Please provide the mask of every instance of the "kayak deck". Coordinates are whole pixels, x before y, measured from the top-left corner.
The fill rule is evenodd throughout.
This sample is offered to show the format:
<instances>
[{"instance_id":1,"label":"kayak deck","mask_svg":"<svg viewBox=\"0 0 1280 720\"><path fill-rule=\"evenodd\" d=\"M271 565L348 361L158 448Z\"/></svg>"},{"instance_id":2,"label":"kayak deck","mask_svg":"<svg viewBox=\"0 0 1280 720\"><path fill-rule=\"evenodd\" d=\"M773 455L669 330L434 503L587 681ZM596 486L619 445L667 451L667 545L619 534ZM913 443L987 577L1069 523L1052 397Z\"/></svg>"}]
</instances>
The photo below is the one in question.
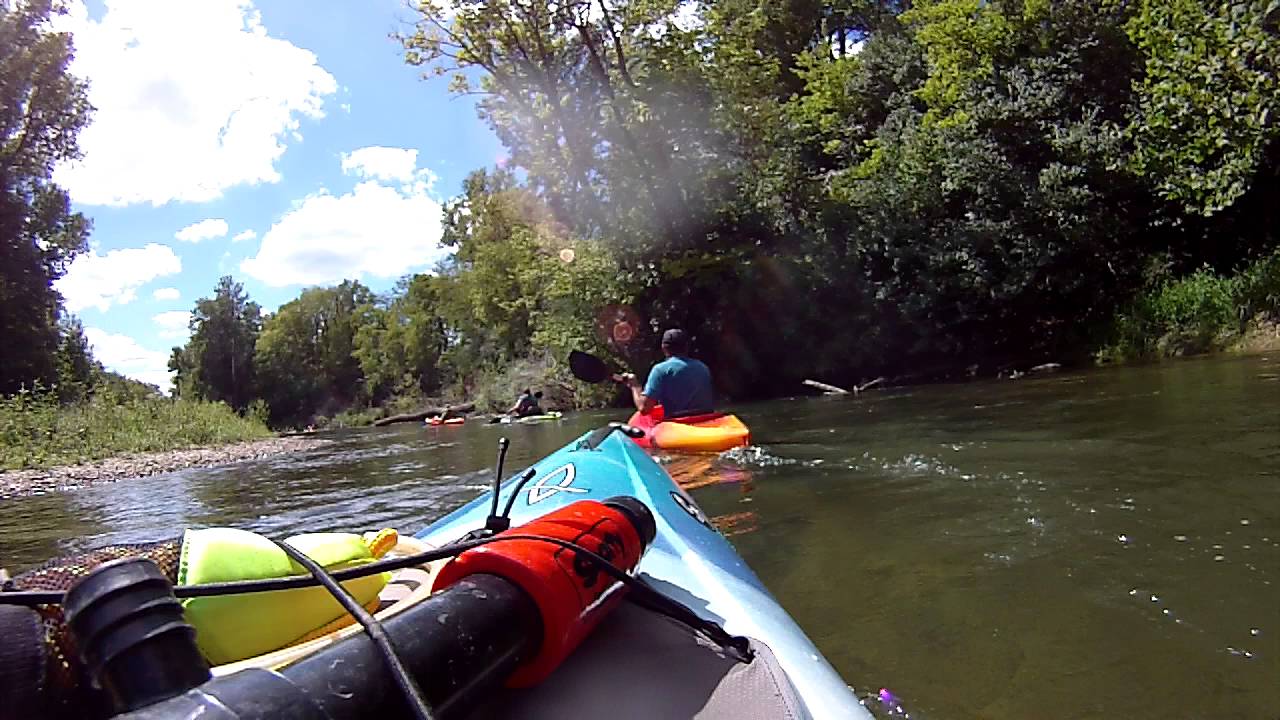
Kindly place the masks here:
<instances>
[{"instance_id":1,"label":"kayak deck","mask_svg":"<svg viewBox=\"0 0 1280 720\"><path fill-rule=\"evenodd\" d=\"M701 720L739 720L743 718L805 718L804 705L768 646L753 642L753 662L743 664L722 653L684 625L627 601L610 614L584 643L543 683L525 690L504 690L470 715L475 719L561 720L565 718L608 718L612 720L638 720L694 718Z\"/></svg>"},{"instance_id":2,"label":"kayak deck","mask_svg":"<svg viewBox=\"0 0 1280 720\"><path fill-rule=\"evenodd\" d=\"M849 688L721 534L714 529L699 507L641 447L616 431L592 448L587 443L590 433L533 465L533 479L521 488L511 510L512 525L519 525L581 499L601 500L620 495L635 497L651 509L657 524L657 536L637 566L636 574L662 593L730 632L751 638L768 647L793 686L804 712L799 717L870 718ZM482 525L492 497L487 493L426 528L418 537L433 545L445 544ZM510 479L499 490L499 504L504 506L516 487Z\"/></svg>"}]
</instances>

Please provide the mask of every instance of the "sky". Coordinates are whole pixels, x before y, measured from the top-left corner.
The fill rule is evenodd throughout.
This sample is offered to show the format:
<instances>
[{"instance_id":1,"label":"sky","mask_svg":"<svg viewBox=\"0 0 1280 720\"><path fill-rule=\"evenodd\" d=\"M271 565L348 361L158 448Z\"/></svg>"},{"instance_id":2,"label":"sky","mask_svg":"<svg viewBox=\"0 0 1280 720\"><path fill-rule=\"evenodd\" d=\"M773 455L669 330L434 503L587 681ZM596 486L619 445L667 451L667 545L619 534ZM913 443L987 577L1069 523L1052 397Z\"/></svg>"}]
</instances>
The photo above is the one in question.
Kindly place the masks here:
<instances>
[{"instance_id":1,"label":"sky","mask_svg":"<svg viewBox=\"0 0 1280 720\"><path fill-rule=\"evenodd\" d=\"M197 299L210 295L219 277L230 274L243 283L251 298L270 312L298 295L302 288L356 279L381 292L403 275L432 268L445 253L439 246L441 204L458 192L468 171L502 162L503 146L476 114L471 99L450 96L445 78L422 80L420 70L406 65L392 33L412 21L405 0L73 0L57 26L73 33L76 55L71 72L89 80L94 119L79 137L83 159L57 168L54 180L69 191L76 209L93 220L90 248L56 284L70 312L81 318L96 357L108 368L167 389L169 349L187 341L189 312Z\"/></svg>"}]
</instances>

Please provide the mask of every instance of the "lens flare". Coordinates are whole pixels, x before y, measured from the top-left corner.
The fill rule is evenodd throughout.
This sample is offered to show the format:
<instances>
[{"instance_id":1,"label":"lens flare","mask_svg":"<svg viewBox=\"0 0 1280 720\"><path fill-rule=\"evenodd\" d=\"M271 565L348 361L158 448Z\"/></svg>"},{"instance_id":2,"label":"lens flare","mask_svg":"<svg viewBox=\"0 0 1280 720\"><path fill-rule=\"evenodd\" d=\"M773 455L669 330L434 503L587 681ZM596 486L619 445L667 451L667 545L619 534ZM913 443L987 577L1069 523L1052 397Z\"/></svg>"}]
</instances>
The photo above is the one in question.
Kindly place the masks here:
<instances>
[{"instance_id":1,"label":"lens flare","mask_svg":"<svg viewBox=\"0 0 1280 720\"><path fill-rule=\"evenodd\" d=\"M627 348L637 337L642 331L642 321L639 315L631 307L624 305L609 305L600 310L596 317L596 331L600 340L616 349L625 353Z\"/></svg>"},{"instance_id":2,"label":"lens flare","mask_svg":"<svg viewBox=\"0 0 1280 720\"><path fill-rule=\"evenodd\" d=\"M622 321L615 324L612 330L612 337L615 342L622 344L627 344L635 337L635 330L629 322Z\"/></svg>"}]
</instances>

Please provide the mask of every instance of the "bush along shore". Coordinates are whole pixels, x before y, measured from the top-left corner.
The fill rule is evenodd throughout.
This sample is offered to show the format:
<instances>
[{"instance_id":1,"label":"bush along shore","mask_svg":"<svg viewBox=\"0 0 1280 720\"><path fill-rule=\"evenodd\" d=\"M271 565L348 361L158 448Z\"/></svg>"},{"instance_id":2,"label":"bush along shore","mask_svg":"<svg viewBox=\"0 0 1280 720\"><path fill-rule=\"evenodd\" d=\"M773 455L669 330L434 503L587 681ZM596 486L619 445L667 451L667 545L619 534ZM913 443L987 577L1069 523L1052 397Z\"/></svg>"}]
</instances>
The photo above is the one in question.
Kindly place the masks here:
<instances>
[{"instance_id":1,"label":"bush along shore","mask_svg":"<svg viewBox=\"0 0 1280 720\"><path fill-rule=\"evenodd\" d=\"M1096 357L1101 362L1148 360L1230 350L1269 350L1280 346L1277 323L1280 319L1280 250L1228 275L1217 274L1206 268L1181 278L1167 278L1151 283L1151 288L1137 297L1115 320L1111 340L1099 350Z\"/></svg>"},{"instance_id":2,"label":"bush along shore","mask_svg":"<svg viewBox=\"0 0 1280 720\"><path fill-rule=\"evenodd\" d=\"M119 381L101 382L95 391L78 401L60 402L56 390L24 389L0 399L0 498L46 492L194 467L211 466L309 449L327 441L311 438L277 438L259 418L241 416L224 404L165 398L144 385Z\"/></svg>"}]
</instances>

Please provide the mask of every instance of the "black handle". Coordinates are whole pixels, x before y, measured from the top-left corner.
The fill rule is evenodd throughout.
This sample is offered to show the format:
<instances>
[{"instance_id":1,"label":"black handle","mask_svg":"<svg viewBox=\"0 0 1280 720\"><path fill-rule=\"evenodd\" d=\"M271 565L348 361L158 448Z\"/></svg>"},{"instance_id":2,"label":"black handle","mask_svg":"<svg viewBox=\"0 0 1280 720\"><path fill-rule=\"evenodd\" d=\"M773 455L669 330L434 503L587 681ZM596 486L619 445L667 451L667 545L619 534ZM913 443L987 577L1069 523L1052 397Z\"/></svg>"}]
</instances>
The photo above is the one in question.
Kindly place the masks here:
<instances>
[{"instance_id":1,"label":"black handle","mask_svg":"<svg viewBox=\"0 0 1280 720\"><path fill-rule=\"evenodd\" d=\"M532 599L512 582L494 575L474 574L383 622L402 662L418 682L437 718L462 717L498 688L520 663L536 654L542 633L541 621ZM371 639L361 632L277 672L255 669L218 677L189 692L118 717L133 720L172 720L197 716L209 720L346 720L402 717L406 701L385 669L385 662Z\"/></svg>"}]
</instances>

